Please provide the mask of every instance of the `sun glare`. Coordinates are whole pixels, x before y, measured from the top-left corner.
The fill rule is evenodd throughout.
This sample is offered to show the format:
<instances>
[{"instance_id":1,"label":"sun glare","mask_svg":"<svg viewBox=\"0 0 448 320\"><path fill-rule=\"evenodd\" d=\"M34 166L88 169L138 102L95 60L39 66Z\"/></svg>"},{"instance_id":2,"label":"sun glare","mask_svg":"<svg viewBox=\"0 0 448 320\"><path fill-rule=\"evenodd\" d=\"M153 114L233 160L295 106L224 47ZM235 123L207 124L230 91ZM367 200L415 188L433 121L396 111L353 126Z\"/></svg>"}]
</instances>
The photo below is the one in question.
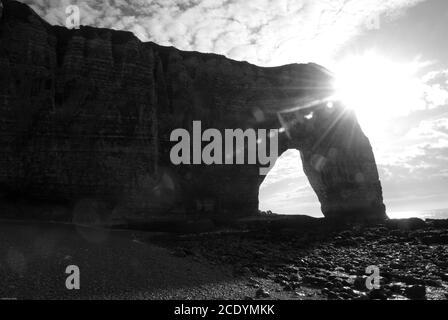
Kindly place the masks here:
<instances>
[{"instance_id":1,"label":"sun glare","mask_svg":"<svg viewBox=\"0 0 448 320\"><path fill-rule=\"evenodd\" d=\"M386 121L398 116L403 116L413 110L420 109L424 106L422 84L416 75L421 66L418 62L406 63L397 63L374 54L366 54L361 56L354 56L345 60L335 68L336 76L336 95L346 106L355 110L356 114L363 129L368 136L377 137L384 135L384 125Z\"/></svg>"}]
</instances>

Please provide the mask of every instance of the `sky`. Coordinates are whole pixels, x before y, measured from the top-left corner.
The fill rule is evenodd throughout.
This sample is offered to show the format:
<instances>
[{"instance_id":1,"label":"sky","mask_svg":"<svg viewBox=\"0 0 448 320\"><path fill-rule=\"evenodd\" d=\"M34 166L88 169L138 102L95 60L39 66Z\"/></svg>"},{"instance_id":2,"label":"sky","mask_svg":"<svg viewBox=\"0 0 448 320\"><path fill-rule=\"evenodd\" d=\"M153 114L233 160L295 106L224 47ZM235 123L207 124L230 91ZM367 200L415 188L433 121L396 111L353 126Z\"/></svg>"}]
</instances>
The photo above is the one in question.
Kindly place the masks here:
<instances>
[{"instance_id":1,"label":"sky","mask_svg":"<svg viewBox=\"0 0 448 320\"><path fill-rule=\"evenodd\" d=\"M372 143L377 163L388 213L448 208L448 168L446 164L448 160L448 42L445 35L448 30L448 1L444 0L180 0L89 0L85 1L67 0L23 0L51 24L64 25L66 20L65 8L70 5L79 5L81 24L131 31L143 41L153 41L162 45L171 45L181 49L222 54L232 59L243 60L262 66L275 66L292 63L316 62L334 71L341 78L341 95L356 112L362 127ZM283 154L265 180L260 190L260 209L286 214L306 214L321 216L319 203L303 172L298 151L290 150Z\"/></svg>"}]
</instances>

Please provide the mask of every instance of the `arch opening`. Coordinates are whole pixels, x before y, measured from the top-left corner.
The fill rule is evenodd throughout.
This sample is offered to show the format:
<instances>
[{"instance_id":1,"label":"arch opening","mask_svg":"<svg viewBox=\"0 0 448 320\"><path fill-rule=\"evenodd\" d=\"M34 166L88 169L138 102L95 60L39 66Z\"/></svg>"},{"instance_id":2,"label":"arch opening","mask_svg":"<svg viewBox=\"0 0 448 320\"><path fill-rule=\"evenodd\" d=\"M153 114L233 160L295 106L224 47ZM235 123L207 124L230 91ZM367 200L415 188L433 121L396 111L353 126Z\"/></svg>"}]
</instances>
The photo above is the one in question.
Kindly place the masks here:
<instances>
[{"instance_id":1,"label":"arch opening","mask_svg":"<svg viewBox=\"0 0 448 320\"><path fill-rule=\"evenodd\" d=\"M300 152L295 149L289 149L282 153L259 187L259 210L265 212L271 211L272 213L290 215L308 215L314 217L323 217L321 210L321 205L315 192L311 186L304 172Z\"/></svg>"}]
</instances>

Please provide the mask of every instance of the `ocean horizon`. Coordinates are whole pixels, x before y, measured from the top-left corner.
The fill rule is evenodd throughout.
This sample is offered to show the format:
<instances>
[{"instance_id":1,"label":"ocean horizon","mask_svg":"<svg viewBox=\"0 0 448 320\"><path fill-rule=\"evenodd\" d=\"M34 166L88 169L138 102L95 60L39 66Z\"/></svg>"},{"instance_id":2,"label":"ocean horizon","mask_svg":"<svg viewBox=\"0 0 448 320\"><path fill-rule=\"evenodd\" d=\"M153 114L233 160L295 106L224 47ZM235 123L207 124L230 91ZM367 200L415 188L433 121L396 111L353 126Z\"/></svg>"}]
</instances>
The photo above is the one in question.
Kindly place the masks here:
<instances>
[{"instance_id":1,"label":"ocean horizon","mask_svg":"<svg viewBox=\"0 0 448 320\"><path fill-rule=\"evenodd\" d=\"M443 209L421 210L398 211L393 211L387 212L387 215L392 219L415 218L413 217L424 219L448 219L448 207Z\"/></svg>"},{"instance_id":2,"label":"ocean horizon","mask_svg":"<svg viewBox=\"0 0 448 320\"><path fill-rule=\"evenodd\" d=\"M419 218L424 220L427 219L448 219L448 208L444 208L442 209L420 210L406 210L400 211L390 210L386 210L387 216L391 219ZM317 218L322 218L324 217L322 213L303 213L299 214L295 213L278 213L276 214L289 216L300 215L304 215Z\"/></svg>"}]
</instances>

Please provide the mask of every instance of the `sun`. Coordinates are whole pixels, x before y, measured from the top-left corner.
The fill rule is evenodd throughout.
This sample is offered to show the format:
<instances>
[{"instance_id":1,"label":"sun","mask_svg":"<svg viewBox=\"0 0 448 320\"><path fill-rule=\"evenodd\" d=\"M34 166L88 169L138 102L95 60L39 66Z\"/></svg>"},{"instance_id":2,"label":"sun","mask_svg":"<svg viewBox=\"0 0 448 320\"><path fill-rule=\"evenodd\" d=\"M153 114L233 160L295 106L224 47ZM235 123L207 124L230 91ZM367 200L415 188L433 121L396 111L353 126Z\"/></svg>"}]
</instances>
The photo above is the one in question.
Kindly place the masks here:
<instances>
[{"instance_id":1,"label":"sun","mask_svg":"<svg viewBox=\"0 0 448 320\"><path fill-rule=\"evenodd\" d=\"M380 138L385 134L384 125L393 118L409 114L413 110L421 109L424 105L422 85L421 80L417 77L417 73L421 67L421 63L414 61L410 63L400 63L372 53L349 57L335 67L336 80L335 85L336 98L344 103L346 107L354 109L363 130L370 137Z\"/></svg>"}]
</instances>

